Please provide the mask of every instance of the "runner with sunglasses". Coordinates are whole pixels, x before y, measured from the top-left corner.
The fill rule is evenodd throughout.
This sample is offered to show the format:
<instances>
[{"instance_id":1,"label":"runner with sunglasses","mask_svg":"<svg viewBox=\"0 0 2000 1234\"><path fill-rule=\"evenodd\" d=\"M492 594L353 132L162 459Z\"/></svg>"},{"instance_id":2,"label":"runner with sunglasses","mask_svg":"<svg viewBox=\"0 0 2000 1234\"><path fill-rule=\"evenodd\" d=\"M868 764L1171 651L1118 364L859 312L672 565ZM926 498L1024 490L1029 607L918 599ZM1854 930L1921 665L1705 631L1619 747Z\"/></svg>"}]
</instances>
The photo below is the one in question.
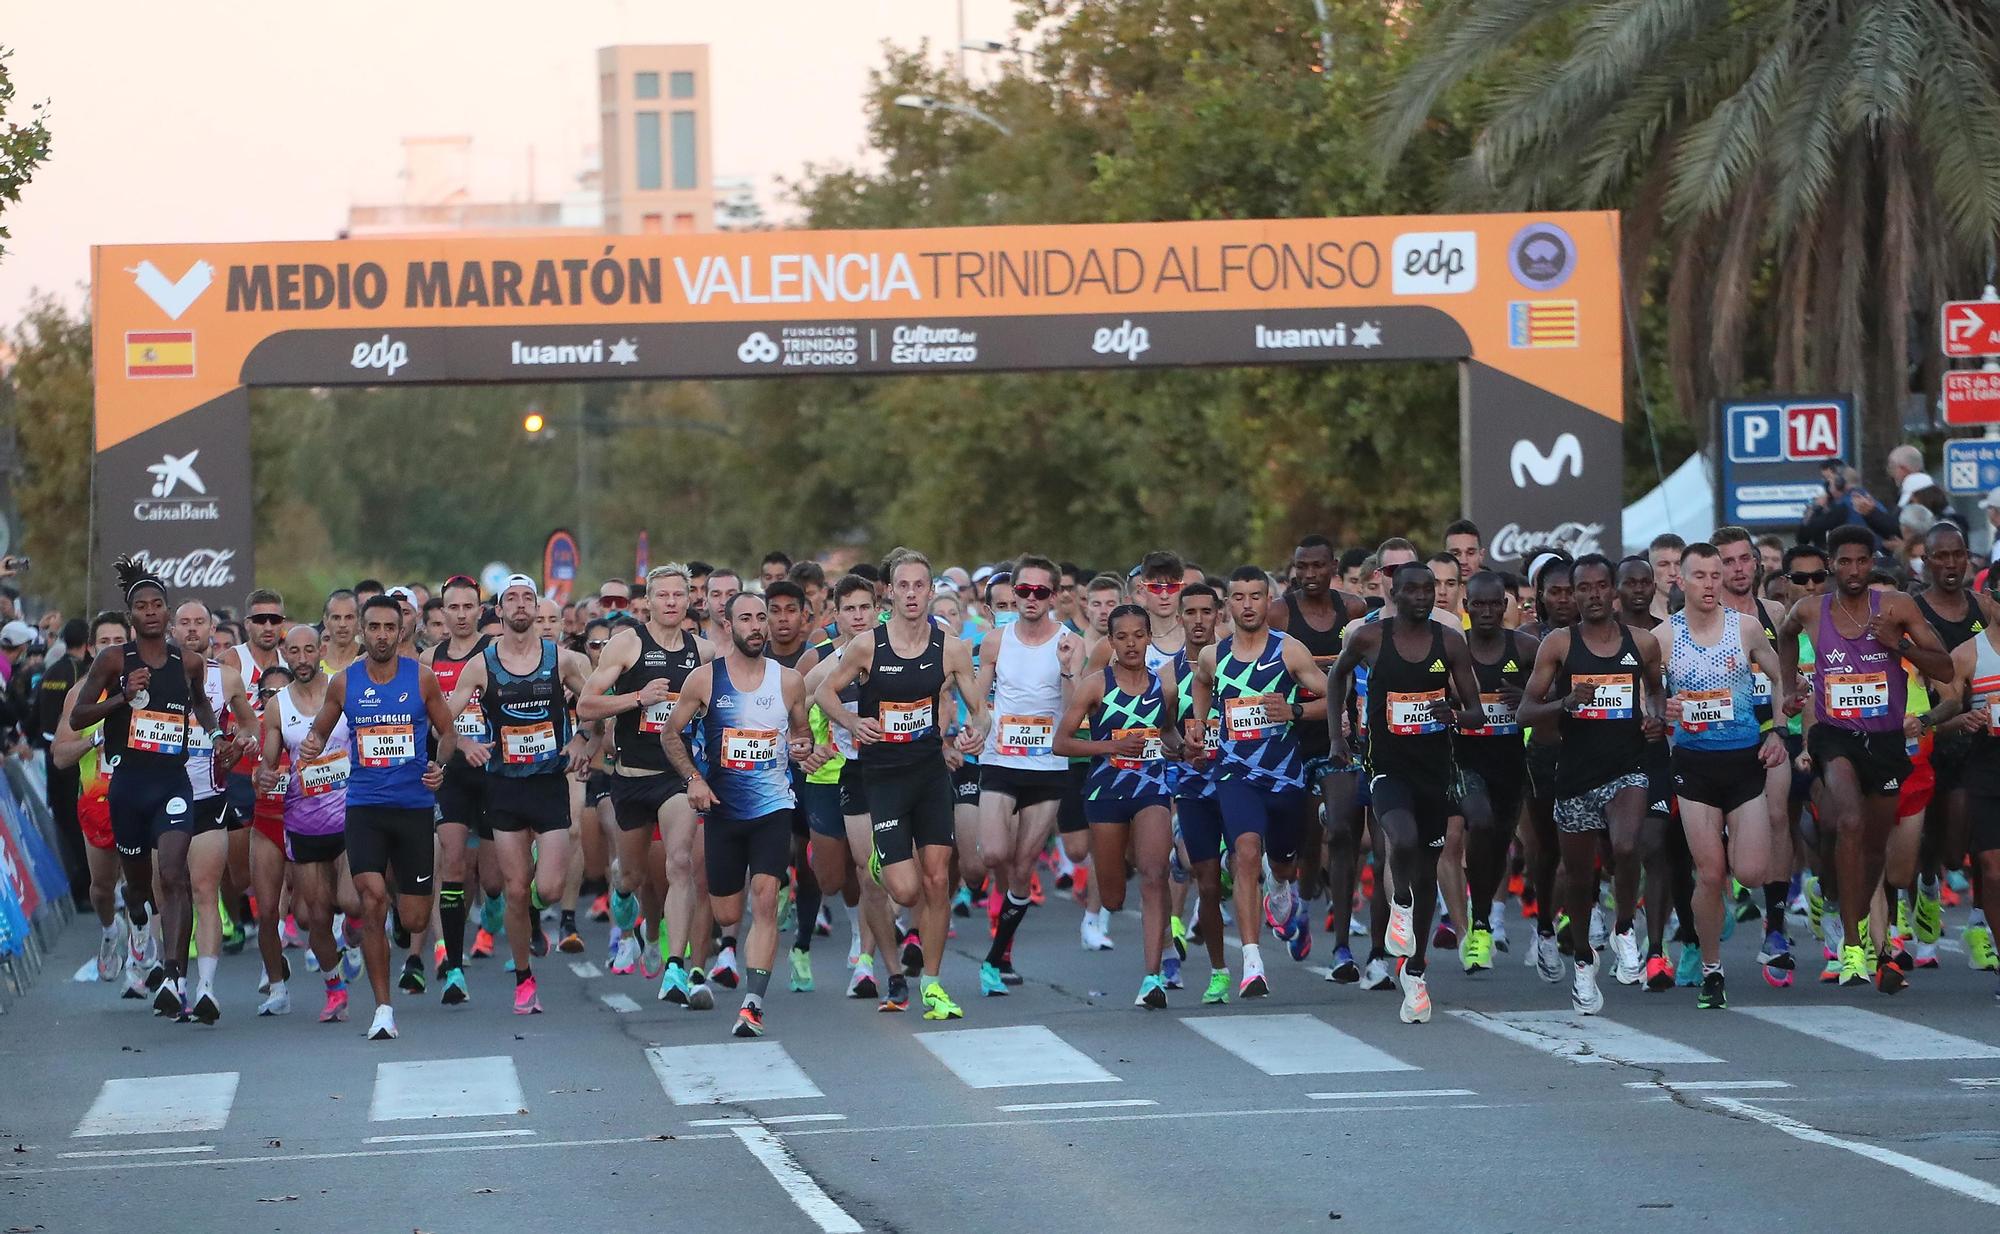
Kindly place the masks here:
<instances>
[{"instance_id":1,"label":"runner with sunglasses","mask_svg":"<svg viewBox=\"0 0 2000 1234\"><path fill-rule=\"evenodd\" d=\"M245 625L247 639L224 654L224 661L236 669L247 694L258 686L265 669L282 662L279 647L288 623L281 594L270 589L258 588L247 594ZM255 751L243 756L230 770L225 786L230 807L243 817L249 818L254 811L256 793L250 779L259 766ZM261 718L262 709L252 706Z\"/></svg>"}]
</instances>

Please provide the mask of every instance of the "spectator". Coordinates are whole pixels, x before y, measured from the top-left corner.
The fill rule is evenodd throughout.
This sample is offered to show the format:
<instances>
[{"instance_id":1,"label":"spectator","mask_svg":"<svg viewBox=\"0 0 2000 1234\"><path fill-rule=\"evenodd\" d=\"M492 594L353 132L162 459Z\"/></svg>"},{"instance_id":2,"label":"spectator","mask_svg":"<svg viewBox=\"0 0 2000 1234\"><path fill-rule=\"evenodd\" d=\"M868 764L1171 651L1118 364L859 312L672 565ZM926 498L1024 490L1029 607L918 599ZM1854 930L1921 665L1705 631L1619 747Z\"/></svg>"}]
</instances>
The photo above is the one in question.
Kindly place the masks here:
<instances>
[{"instance_id":1,"label":"spectator","mask_svg":"<svg viewBox=\"0 0 2000 1234\"><path fill-rule=\"evenodd\" d=\"M1927 508L1918 504L1909 504L1899 510L1897 517L1899 538L1906 541L1913 538L1920 539L1927 533L1936 520L1935 515Z\"/></svg>"},{"instance_id":2,"label":"spectator","mask_svg":"<svg viewBox=\"0 0 2000 1234\"><path fill-rule=\"evenodd\" d=\"M1855 468L1829 464L1821 469L1825 480L1824 489L1808 506L1797 534L1799 542L1824 545L1826 534L1835 527L1850 524L1866 526L1881 540L1893 539L1898 533L1895 512L1881 506L1862 486L1859 473Z\"/></svg>"},{"instance_id":3,"label":"spectator","mask_svg":"<svg viewBox=\"0 0 2000 1234\"><path fill-rule=\"evenodd\" d=\"M1950 522L1969 535L1969 523L1965 515L1950 504L1948 496L1942 488L1932 484L1917 490L1912 496L1912 503L1928 509L1938 521Z\"/></svg>"},{"instance_id":4,"label":"spectator","mask_svg":"<svg viewBox=\"0 0 2000 1234\"><path fill-rule=\"evenodd\" d=\"M1755 546L1759 555L1762 574L1767 578L1781 571L1784 552L1787 545L1783 538L1773 533L1756 537Z\"/></svg>"},{"instance_id":5,"label":"spectator","mask_svg":"<svg viewBox=\"0 0 2000 1234\"><path fill-rule=\"evenodd\" d=\"M11 685L15 671L27 648L33 645L37 638L35 630L25 622L17 619L10 619L0 626L0 683L6 683Z\"/></svg>"},{"instance_id":6,"label":"spectator","mask_svg":"<svg viewBox=\"0 0 2000 1234\"><path fill-rule=\"evenodd\" d=\"M1923 470L1924 463L1921 451L1914 445L1904 444L1896 447L1888 454L1887 471L1892 481L1898 488L1898 506L1909 505L1916 491L1935 484L1934 480Z\"/></svg>"}]
</instances>

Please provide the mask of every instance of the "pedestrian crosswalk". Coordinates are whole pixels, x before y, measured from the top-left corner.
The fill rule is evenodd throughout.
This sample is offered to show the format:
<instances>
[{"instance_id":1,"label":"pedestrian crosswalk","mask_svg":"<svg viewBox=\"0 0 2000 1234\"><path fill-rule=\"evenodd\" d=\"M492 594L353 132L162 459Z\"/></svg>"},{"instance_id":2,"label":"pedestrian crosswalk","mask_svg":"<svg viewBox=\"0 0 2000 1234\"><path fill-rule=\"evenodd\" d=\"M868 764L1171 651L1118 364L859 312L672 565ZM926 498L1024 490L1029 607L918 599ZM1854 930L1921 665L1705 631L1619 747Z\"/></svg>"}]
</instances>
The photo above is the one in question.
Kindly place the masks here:
<instances>
[{"instance_id":1,"label":"pedestrian crosswalk","mask_svg":"<svg viewBox=\"0 0 2000 1234\"><path fill-rule=\"evenodd\" d=\"M1625 1018L1545 1010L1478 1011L1452 1008L1432 1025L1414 1029L1339 1007L1307 1012L1199 1012L1123 1020L1089 1014L1050 1024L901 1029L845 1039L823 1036L648 1047L589 1090L688 1107L728 1106L730 1117L863 1118L887 1075L904 1091L955 1085L966 1097L996 1089L1043 1089L1046 1099L986 1107L1006 1111L1171 1105L1174 1079L1192 1068L1241 1078L1241 1083L1330 1075L1381 1075L1379 1081L1348 1081L1335 1093L1309 1093L1294 1082L1294 1100L1449 1093L1489 1096L1519 1070L1493 1068L1494 1051L1519 1047L1556 1063L1701 1068L1686 1081L1718 1087L1751 1084L1730 1066L1836 1072L1857 1054L1885 1064L2000 1060L2000 1027L1958 1035L1906 1017L1849 1006L1798 1003L1744 1008L1732 1014L1663 1017L1634 1006ZM560 1055L490 1055L372 1060L365 1121L407 1134L415 1120L491 1120L464 1130L369 1138L371 1145L416 1137L529 1135L534 1111L528 1095L567 1075ZM223 1132L246 1089L265 1108L281 1100L296 1071L249 1070L113 1078L102 1083L70 1134L79 1139ZM1120 1085L1099 1101L1084 1086ZM1389 1077L1423 1072L1416 1085Z\"/></svg>"}]
</instances>

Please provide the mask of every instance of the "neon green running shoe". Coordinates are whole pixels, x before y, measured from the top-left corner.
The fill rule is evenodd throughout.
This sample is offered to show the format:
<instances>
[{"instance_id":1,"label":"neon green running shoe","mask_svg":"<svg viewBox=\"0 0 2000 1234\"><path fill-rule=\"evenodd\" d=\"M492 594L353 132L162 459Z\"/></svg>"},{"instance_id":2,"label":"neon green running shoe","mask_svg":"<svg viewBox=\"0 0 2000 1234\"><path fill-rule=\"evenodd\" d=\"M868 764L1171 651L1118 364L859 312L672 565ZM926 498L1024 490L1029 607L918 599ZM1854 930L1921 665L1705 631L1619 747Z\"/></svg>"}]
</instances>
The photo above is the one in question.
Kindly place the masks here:
<instances>
[{"instance_id":1,"label":"neon green running shoe","mask_svg":"<svg viewBox=\"0 0 2000 1234\"><path fill-rule=\"evenodd\" d=\"M789 988L792 992L812 992L814 988L814 980L810 953L795 947L789 953L791 972Z\"/></svg>"},{"instance_id":2,"label":"neon green running shoe","mask_svg":"<svg viewBox=\"0 0 2000 1234\"><path fill-rule=\"evenodd\" d=\"M1823 943L1831 941L1827 935L1826 919L1830 911L1830 905L1823 895L1820 881L1817 876L1809 876L1805 881L1805 893L1808 923L1813 935Z\"/></svg>"},{"instance_id":3,"label":"neon green running shoe","mask_svg":"<svg viewBox=\"0 0 2000 1234\"><path fill-rule=\"evenodd\" d=\"M930 1021L963 1019L963 1011L950 997L936 979L927 981L922 992L922 1001L924 1006L923 1019Z\"/></svg>"},{"instance_id":4,"label":"neon green running shoe","mask_svg":"<svg viewBox=\"0 0 2000 1234\"><path fill-rule=\"evenodd\" d=\"M1230 973L1225 969L1212 970L1210 981L1202 999L1203 1005L1223 1005L1228 1003L1230 996L1232 979Z\"/></svg>"},{"instance_id":5,"label":"neon green running shoe","mask_svg":"<svg viewBox=\"0 0 2000 1234\"><path fill-rule=\"evenodd\" d=\"M1187 932L1182 919L1173 915L1170 919L1170 936L1171 942L1179 958L1184 962L1188 954L1187 938Z\"/></svg>"},{"instance_id":6,"label":"neon green running shoe","mask_svg":"<svg viewBox=\"0 0 2000 1234\"><path fill-rule=\"evenodd\" d=\"M1917 895L1914 926L1914 936L1919 943L1934 944L1941 939L1943 930L1942 902L1938 896L1925 894L1920 888Z\"/></svg>"},{"instance_id":7,"label":"neon green running shoe","mask_svg":"<svg viewBox=\"0 0 2000 1234\"><path fill-rule=\"evenodd\" d=\"M1845 945L1841 948L1840 961L1841 968L1839 982L1842 987L1869 983L1870 979L1869 971L1872 966L1862 946Z\"/></svg>"},{"instance_id":8,"label":"neon green running shoe","mask_svg":"<svg viewBox=\"0 0 2000 1234\"><path fill-rule=\"evenodd\" d=\"M1896 906L1894 937L1901 938L1910 937L1913 932L1910 919L1909 902L1899 894Z\"/></svg>"},{"instance_id":9,"label":"neon green running shoe","mask_svg":"<svg viewBox=\"0 0 2000 1234\"><path fill-rule=\"evenodd\" d=\"M1969 966L1976 971L1994 971L2000 968L2000 954L1996 954L1994 939L1990 927L1986 925L1968 925L1963 932L1962 941L1965 947Z\"/></svg>"},{"instance_id":10,"label":"neon green running shoe","mask_svg":"<svg viewBox=\"0 0 2000 1234\"><path fill-rule=\"evenodd\" d=\"M1492 969L1494 946L1490 928L1475 925L1465 938L1461 948L1461 959L1464 971L1468 974Z\"/></svg>"}]
</instances>

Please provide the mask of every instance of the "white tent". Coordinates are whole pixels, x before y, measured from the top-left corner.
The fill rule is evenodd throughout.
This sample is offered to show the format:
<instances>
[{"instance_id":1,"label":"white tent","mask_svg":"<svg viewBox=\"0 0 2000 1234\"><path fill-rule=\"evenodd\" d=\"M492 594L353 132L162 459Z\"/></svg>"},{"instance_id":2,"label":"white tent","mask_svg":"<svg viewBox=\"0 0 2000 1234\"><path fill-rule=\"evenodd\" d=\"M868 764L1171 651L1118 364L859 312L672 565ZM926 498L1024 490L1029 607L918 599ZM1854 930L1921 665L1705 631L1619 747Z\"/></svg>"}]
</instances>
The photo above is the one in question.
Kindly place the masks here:
<instances>
[{"instance_id":1,"label":"white tent","mask_svg":"<svg viewBox=\"0 0 2000 1234\"><path fill-rule=\"evenodd\" d=\"M1715 490L1708 460L1701 452L1695 452L1661 484L1624 509L1623 517L1623 539L1626 553L1644 553L1654 537L1671 531L1689 542L1706 540L1715 530Z\"/></svg>"}]
</instances>

